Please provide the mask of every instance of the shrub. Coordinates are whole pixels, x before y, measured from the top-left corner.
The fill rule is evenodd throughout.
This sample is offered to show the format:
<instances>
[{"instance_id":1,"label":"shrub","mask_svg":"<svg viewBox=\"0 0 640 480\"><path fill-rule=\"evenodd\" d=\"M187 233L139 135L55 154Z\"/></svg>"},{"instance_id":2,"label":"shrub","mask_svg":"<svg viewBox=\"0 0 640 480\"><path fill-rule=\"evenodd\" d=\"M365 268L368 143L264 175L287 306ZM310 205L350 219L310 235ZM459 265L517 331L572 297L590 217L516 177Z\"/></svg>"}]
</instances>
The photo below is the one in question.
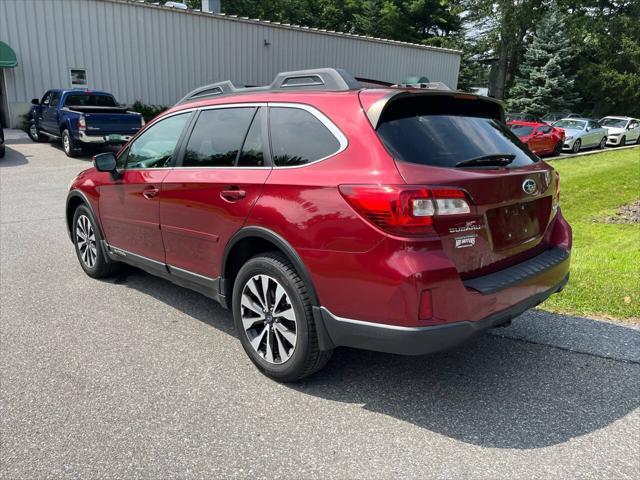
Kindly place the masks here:
<instances>
[{"instance_id":1,"label":"shrub","mask_svg":"<svg viewBox=\"0 0 640 480\"><path fill-rule=\"evenodd\" d=\"M146 122L150 121L158 115L163 112L169 108L168 106L159 105L143 104L140 100L136 100L129 108L129 110L140 113L143 117Z\"/></svg>"}]
</instances>

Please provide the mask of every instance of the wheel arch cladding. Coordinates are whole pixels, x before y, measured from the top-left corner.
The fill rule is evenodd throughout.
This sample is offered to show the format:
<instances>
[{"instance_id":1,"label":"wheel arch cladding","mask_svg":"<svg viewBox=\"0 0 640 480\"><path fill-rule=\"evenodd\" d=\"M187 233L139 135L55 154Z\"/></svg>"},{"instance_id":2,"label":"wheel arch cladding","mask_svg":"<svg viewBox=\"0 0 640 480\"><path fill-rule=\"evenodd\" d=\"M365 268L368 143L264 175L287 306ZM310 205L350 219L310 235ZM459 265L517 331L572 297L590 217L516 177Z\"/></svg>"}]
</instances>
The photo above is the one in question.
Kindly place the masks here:
<instances>
[{"instance_id":1,"label":"wheel arch cladding","mask_svg":"<svg viewBox=\"0 0 640 480\"><path fill-rule=\"evenodd\" d=\"M308 270L295 250L288 242L276 233L261 227L246 227L237 232L229 241L224 251L221 271L222 283L221 293L230 301L233 290L233 285L238 272L244 263L252 257L270 251L280 251L292 264L301 278L305 281L310 297L313 306L319 307L318 298Z\"/></svg>"}]
</instances>

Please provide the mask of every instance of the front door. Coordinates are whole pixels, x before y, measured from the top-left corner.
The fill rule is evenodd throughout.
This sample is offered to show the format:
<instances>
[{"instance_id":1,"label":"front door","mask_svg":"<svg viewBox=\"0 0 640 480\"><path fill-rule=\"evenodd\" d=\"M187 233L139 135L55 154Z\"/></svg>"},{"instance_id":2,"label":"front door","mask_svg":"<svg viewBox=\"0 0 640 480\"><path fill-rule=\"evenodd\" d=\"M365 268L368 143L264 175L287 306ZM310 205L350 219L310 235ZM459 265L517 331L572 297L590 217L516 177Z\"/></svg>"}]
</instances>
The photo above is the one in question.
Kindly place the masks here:
<instances>
[{"instance_id":1,"label":"front door","mask_svg":"<svg viewBox=\"0 0 640 480\"><path fill-rule=\"evenodd\" d=\"M165 247L167 265L211 279L219 278L221 270L220 262L224 248L228 241L243 225L253 206L261 194L263 186L271 170L267 145L266 106L247 106L209 109L201 112L185 145L184 152L175 169L171 170L164 180L160 204L160 219L162 235Z\"/></svg>"},{"instance_id":2,"label":"front door","mask_svg":"<svg viewBox=\"0 0 640 480\"><path fill-rule=\"evenodd\" d=\"M118 158L119 167L122 171L121 177L110 184L100 187L99 212L106 240L111 246L155 261L164 263L165 256L159 222L159 201L163 180L171 170L182 133L191 116L191 111L162 119L148 127Z\"/></svg>"},{"instance_id":3,"label":"front door","mask_svg":"<svg viewBox=\"0 0 640 480\"><path fill-rule=\"evenodd\" d=\"M61 97L61 91L52 91L49 101L49 105L47 107L42 109L42 126L44 130L55 135L60 135L58 123L58 107Z\"/></svg>"}]
</instances>

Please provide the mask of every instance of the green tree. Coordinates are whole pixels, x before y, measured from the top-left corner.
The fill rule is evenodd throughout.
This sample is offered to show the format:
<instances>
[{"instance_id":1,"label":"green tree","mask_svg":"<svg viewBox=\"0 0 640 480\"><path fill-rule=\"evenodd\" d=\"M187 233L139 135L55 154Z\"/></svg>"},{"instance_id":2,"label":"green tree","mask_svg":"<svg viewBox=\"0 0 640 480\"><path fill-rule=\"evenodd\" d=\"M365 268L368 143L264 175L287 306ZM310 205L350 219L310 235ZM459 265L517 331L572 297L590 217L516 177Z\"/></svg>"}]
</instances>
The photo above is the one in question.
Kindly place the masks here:
<instances>
[{"instance_id":1,"label":"green tree","mask_svg":"<svg viewBox=\"0 0 640 480\"><path fill-rule=\"evenodd\" d=\"M578 99L574 91L574 79L568 72L573 56L573 51L571 43L564 30L565 21L562 15L554 10L549 13L540 23L527 49L513 88L511 89L508 105L511 110L541 115L549 111L560 111L573 109Z\"/></svg>"}]
</instances>

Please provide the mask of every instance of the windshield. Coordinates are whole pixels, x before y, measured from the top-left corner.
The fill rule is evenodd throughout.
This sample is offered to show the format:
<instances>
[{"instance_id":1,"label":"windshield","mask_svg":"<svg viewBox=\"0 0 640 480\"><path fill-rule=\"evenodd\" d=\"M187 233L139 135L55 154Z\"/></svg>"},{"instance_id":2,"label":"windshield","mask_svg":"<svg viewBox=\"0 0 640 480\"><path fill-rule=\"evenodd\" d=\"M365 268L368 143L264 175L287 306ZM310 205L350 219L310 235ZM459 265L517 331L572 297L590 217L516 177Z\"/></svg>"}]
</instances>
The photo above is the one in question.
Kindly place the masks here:
<instances>
[{"instance_id":1,"label":"windshield","mask_svg":"<svg viewBox=\"0 0 640 480\"><path fill-rule=\"evenodd\" d=\"M506 125L494 119L488 118L457 115L432 115L426 114L399 117L384 121L379 125L377 132L382 141L395 158L402 161L426 165L452 168L464 161L484 157L514 157L508 167L517 167L531 164L538 161L537 157L526 150L524 146Z\"/></svg>"},{"instance_id":2,"label":"windshield","mask_svg":"<svg viewBox=\"0 0 640 480\"><path fill-rule=\"evenodd\" d=\"M607 118L603 118L599 123L603 126L605 127L620 128L625 128L627 124L628 120L624 119Z\"/></svg>"},{"instance_id":3,"label":"windshield","mask_svg":"<svg viewBox=\"0 0 640 480\"><path fill-rule=\"evenodd\" d=\"M113 96L101 94L83 93L79 93L66 96L65 106L72 106L109 107L117 107L118 105Z\"/></svg>"},{"instance_id":4,"label":"windshield","mask_svg":"<svg viewBox=\"0 0 640 480\"><path fill-rule=\"evenodd\" d=\"M585 128L586 122L577 120L564 119L557 122L552 125L555 127L564 128L568 129L581 130Z\"/></svg>"},{"instance_id":5,"label":"windshield","mask_svg":"<svg viewBox=\"0 0 640 480\"><path fill-rule=\"evenodd\" d=\"M510 127L513 133L517 135L518 136L527 136L531 134L533 130L533 127L524 125L511 125Z\"/></svg>"}]
</instances>

